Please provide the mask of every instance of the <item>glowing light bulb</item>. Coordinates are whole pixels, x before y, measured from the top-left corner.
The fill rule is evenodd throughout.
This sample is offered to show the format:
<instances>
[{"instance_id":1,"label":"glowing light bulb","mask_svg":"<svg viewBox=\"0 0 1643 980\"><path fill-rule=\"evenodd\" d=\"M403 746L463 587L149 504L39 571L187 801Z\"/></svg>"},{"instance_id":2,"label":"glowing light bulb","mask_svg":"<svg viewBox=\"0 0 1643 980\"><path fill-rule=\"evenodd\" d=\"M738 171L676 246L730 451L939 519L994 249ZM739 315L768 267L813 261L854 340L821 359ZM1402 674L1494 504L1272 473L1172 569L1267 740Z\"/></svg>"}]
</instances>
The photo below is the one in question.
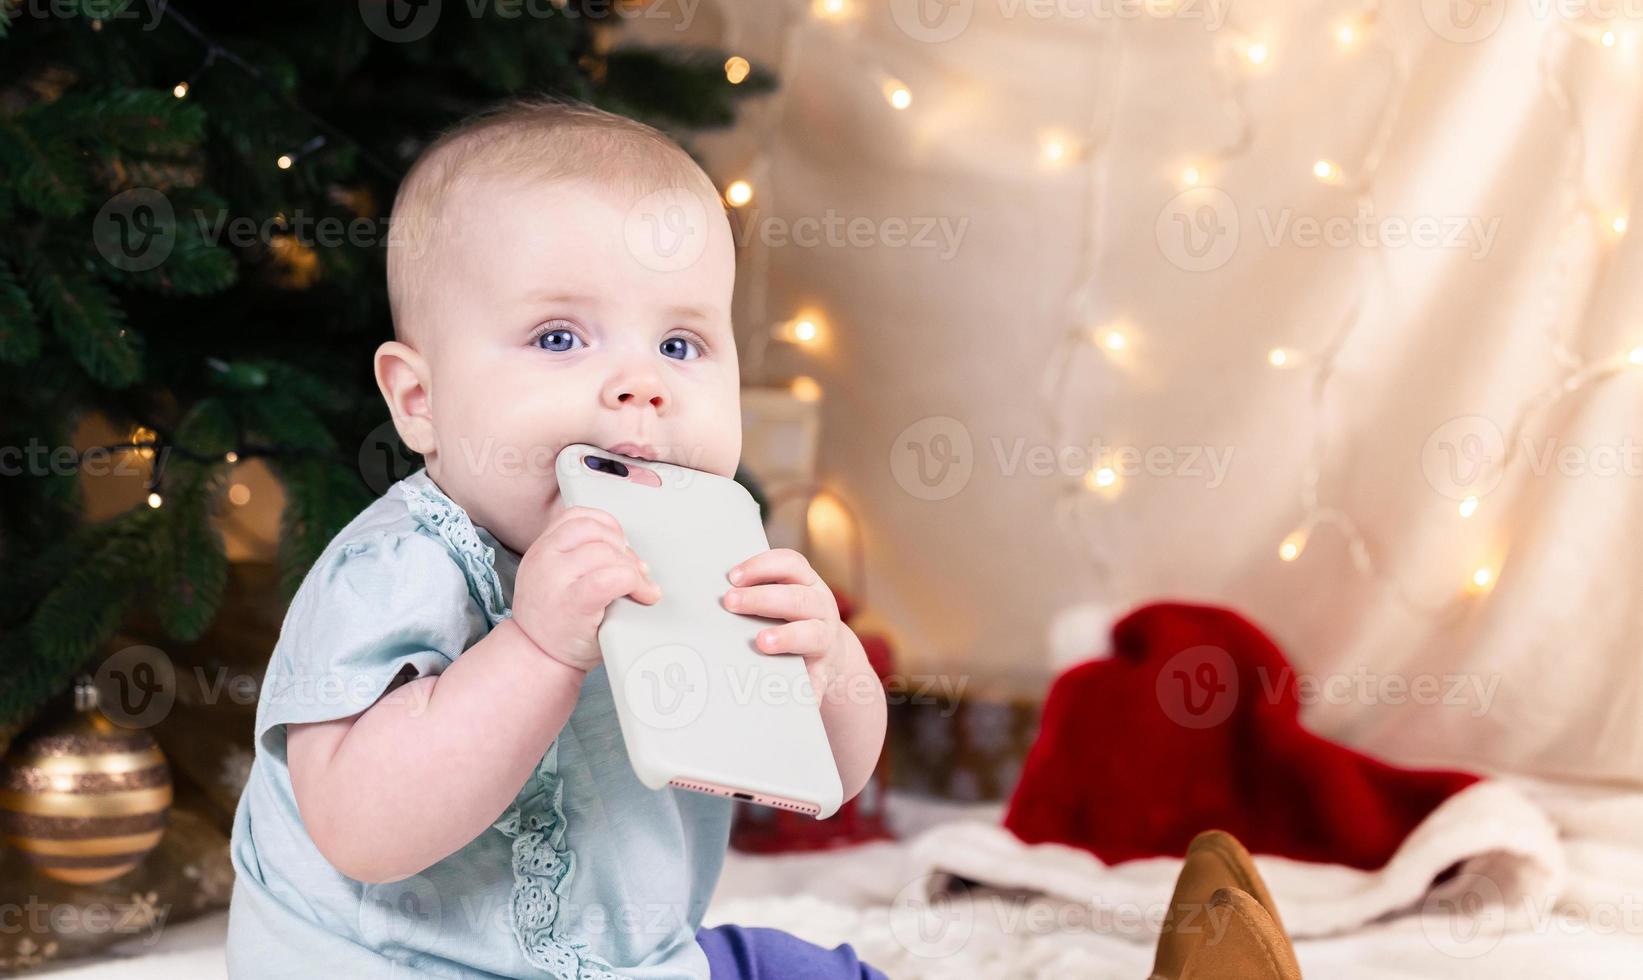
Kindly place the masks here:
<instances>
[{"instance_id":1,"label":"glowing light bulb","mask_svg":"<svg viewBox=\"0 0 1643 980\"><path fill-rule=\"evenodd\" d=\"M1480 504L1479 498L1475 496L1468 496L1458 505L1458 513L1463 518L1469 518L1475 514Z\"/></svg>"},{"instance_id":2,"label":"glowing light bulb","mask_svg":"<svg viewBox=\"0 0 1643 980\"><path fill-rule=\"evenodd\" d=\"M1620 236L1625 234L1629 225L1627 215L1621 214L1613 217L1610 222L1610 227L1615 235Z\"/></svg>"},{"instance_id":3,"label":"glowing light bulb","mask_svg":"<svg viewBox=\"0 0 1643 980\"><path fill-rule=\"evenodd\" d=\"M1611 30L1605 30L1600 37L1600 43L1607 48L1611 48L1615 46L1617 39L1615 32Z\"/></svg>"},{"instance_id":4,"label":"glowing light bulb","mask_svg":"<svg viewBox=\"0 0 1643 980\"><path fill-rule=\"evenodd\" d=\"M773 325L772 335L777 340L789 343L804 344L815 343L820 339L823 327L819 317L807 313Z\"/></svg>"},{"instance_id":5,"label":"glowing light bulb","mask_svg":"<svg viewBox=\"0 0 1643 980\"><path fill-rule=\"evenodd\" d=\"M1182 184L1187 187L1193 187L1198 185L1202 179L1201 171L1196 166L1187 166L1181 171L1180 178Z\"/></svg>"},{"instance_id":6,"label":"glowing light bulb","mask_svg":"<svg viewBox=\"0 0 1643 980\"><path fill-rule=\"evenodd\" d=\"M291 168L294 163L294 157L289 154L282 154L276 159L276 164L279 169L286 170Z\"/></svg>"},{"instance_id":7,"label":"glowing light bulb","mask_svg":"<svg viewBox=\"0 0 1643 980\"><path fill-rule=\"evenodd\" d=\"M250 489L246 484L240 483L235 483L229 489L228 497L233 504L242 506L248 503L251 497L251 493Z\"/></svg>"},{"instance_id":8,"label":"glowing light bulb","mask_svg":"<svg viewBox=\"0 0 1643 980\"><path fill-rule=\"evenodd\" d=\"M731 84L739 84L747 78L751 71L751 66L748 60L740 56L731 56L725 63L724 68L727 79Z\"/></svg>"},{"instance_id":9,"label":"glowing light bulb","mask_svg":"<svg viewBox=\"0 0 1643 980\"><path fill-rule=\"evenodd\" d=\"M181 81L175 85L172 91L175 98L182 99L188 95L190 88L188 81Z\"/></svg>"},{"instance_id":10,"label":"glowing light bulb","mask_svg":"<svg viewBox=\"0 0 1643 980\"><path fill-rule=\"evenodd\" d=\"M1102 346L1111 351L1121 351L1127 347L1128 341L1124 333L1116 329L1111 329L1101 334L1099 342Z\"/></svg>"},{"instance_id":11,"label":"glowing light bulb","mask_svg":"<svg viewBox=\"0 0 1643 980\"><path fill-rule=\"evenodd\" d=\"M820 400L822 393L821 387L815 379L807 376L800 376L793 379L790 385L790 391L797 400L803 402L815 402Z\"/></svg>"},{"instance_id":12,"label":"glowing light bulb","mask_svg":"<svg viewBox=\"0 0 1643 980\"><path fill-rule=\"evenodd\" d=\"M1351 24L1343 24L1337 28L1335 36L1338 42L1344 46L1351 46L1357 40L1358 34L1356 27Z\"/></svg>"},{"instance_id":13,"label":"glowing light bulb","mask_svg":"<svg viewBox=\"0 0 1643 980\"><path fill-rule=\"evenodd\" d=\"M231 464L237 462L239 457L236 451L228 451L225 455L225 461Z\"/></svg>"},{"instance_id":14,"label":"glowing light bulb","mask_svg":"<svg viewBox=\"0 0 1643 980\"><path fill-rule=\"evenodd\" d=\"M154 509L158 509L162 504L162 496L157 492L151 492L147 498L148 506Z\"/></svg>"},{"instance_id":15,"label":"glowing light bulb","mask_svg":"<svg viewBox=\"0 0 1643 980\"><path fill-rule=\"evenodd\" d=\"M1340 177L1340 171L1337 165L1327 159L1318 159L1313 166L1313 173L1316 178L1325 183L1336 183Z\"/></svg>"},{"instance_id":16,"label":"glowing light bulb","mask_svg":"<svg viewBox=\"0 0 1643 980\"><path fill-rule=\"evenodd\" d=\"M1275 368L1290 366L1294 360L1294 356L1287 348L1277 347L1269 351L1267 356L1268 364Z\"/></svg>"},{"instance_id":17,"label":"glowing light bulb","mask_svg":"<svg viewBox=\"0 0 1643 980\"><path fill-rule=\"evenodd\" d=\"M891 79L884 84L884 93L887 100L892 107L898 110L904 110L910 106L912 99L912 94L901 82Z\"/></svg>"},{"instance_id":18,"label":"glowing light bulb","mask_svg":"<svg viewBox=\"0 0 1643 980\"><path fill-rule=\"evenodd\" d=\"M1045 140L1042 147L1042 153L1045 160L1051 163L1058 163L1064 160L1067 154L1066 144L1060 139L1055 137L1050 137Z\"/></svg>"},{"instance_id":19,"label":"glowing light bulb","mask_svg":"<svg viewBox=\"0 0 1643 980\"><path fill-rule=\"evenodd\" d=\"M1083 478L1084 487L1090 492L1109 499L1114 497L1120 492L1120 478L1118 473L1112 466L1099 466L1086 471Z\"/></svg>"},{"instance_id":20,"label":"glowing light bulb","mask_svg":"<svg viewBox=\"0 0 1643 980\"><path fill-rule=\"evenodd\" d=\"M1494 574L1492 570L1484 565L1474 570L1469 579L1471 589L1475 592L1487 591L1492 585L1494 578Z\"/></svg>"},{"instance_id":21,"label":"glowing light bulb","mask_svg":"<svg viewBox=\"0 0 1643 980\"><path fill-rule=\"evenodd\" d=\"M812 7L813 12L819 17L826 20L836 21L844 19L849 12L847 0L814 0Z\"/></svg>"},{"instance_id":22,"label":"glowing light bulb","mask_svg":"<svg viewBox=\"0 0 1643 980\"><path fill-rule=\"evenodd\" d=\"M745 180L736 180L726 187L725 196L727 202L736 207L744 206L752 200L754 192L751 184Z\"/></svg>"},{"instance_id":23,"label":"glowing light bulb","mask_svg":"<svg viewBox=\"0 0 1643 980\"><path fill-rule=\"evenodd\" d=\"M1246 45L1244 51L1245 58L1253 65L1263 65L1269 60L1270 50L1266 42L1256 41Z\"/></svg>"},{"instance_id":24,"label":"glowing light bulb","mask_svg":"<svg viewBox=\"0 0 1643 980\"><path fill-rule=\"evenodd\" d=\"M1643 345L1632 349L1627 356L1629 363L1635 366L1643 366Z\"/></svg>"},{"instance_id":25,"label":"glowing light bulb","mask_svg":"<svg viewBox=\"0 0 1643 980\"><path fill-rule=\"evenodd\" d=\"M1296 529L1286 536L1279 545L1278 554L1282 561L1291 562L1297 559L1303 552L1307 542L1307 532L1303 529Z\"/></svg>"}]
</instances>

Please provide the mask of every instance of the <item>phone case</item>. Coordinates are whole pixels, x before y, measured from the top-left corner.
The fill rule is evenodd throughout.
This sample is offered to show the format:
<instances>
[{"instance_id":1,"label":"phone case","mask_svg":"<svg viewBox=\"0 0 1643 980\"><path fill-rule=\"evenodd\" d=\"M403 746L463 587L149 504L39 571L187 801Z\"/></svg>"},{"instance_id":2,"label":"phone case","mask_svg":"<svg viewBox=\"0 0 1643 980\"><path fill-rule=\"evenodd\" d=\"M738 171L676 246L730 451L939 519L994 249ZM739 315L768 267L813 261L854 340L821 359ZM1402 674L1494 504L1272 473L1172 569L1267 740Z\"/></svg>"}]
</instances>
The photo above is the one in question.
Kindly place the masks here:
<instances>
[{"instance_id":1,"label":"phone case","mask_svg":"<svg viewBox=\"0 0 1643 980\"><path fill-rule=\"evenodd\" d=\"M662 593L659 602L648 606L623 595L608 605L598 636L628 754L639 781L655 790L669 785L827 818L842 805L842 787L820 713L819 699L800 655L760 653L753 642L759 630L779 621L725 610L720 597L731 587L725 575L733 565L769 548L756 499L737 481L676 464L636 459L581 443L564 447L556 458L556 474L565 504L603 509L617 519L630 546L647 564ZM589 468L589 455L656 474L659 487Z\"/></svg>"}]
</instances>

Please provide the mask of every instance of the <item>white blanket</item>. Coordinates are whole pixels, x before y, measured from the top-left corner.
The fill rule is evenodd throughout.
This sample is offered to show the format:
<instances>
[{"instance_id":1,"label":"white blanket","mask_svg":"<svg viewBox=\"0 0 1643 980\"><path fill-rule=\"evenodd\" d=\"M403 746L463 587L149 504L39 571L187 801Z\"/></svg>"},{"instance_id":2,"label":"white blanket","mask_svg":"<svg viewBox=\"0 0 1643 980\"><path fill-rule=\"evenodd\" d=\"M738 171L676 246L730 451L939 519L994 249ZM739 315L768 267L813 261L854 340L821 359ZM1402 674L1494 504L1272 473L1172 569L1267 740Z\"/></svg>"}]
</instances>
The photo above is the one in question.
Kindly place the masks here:
<instances>
[{"instance_id":1,"label":"white blanket","mask_svg":"<svg viewBox=\"0 0 1643 980\"><path fill-rule=\"evenodd\" d=\"M1643 947L1643 793L1492 782L1459 795L1427 822L1386 869L1374 874L1257 858L1292 931L1303 974L1315 980L1530 980L1638 976ZM1154 934L1180 861L1131 862L1107 869L1084 852L1050 846L1011 848L1001 840L1003 804L951 804L892 792L888 808L900 840L819 853L761 856L731 852L705 923L779 927L825 947L849 942L863 959L896 980L1064 980L1141 980L1151 967ZM70 966L63 980L161 980L222 977L222 915L167 930L157 948L121 950L136 959ZM1464 899L1461 892L1410 893L1412 886L1448 856L1464 863L1455 884L1481 874L1501 888L1498 906ZM994 882L962 898L936 897L955 872ZM1387 910L1370 922L1364 915L1378 905ZM1472 878L1472 894L1488 893Z\"/></svg>"}]
</instances>

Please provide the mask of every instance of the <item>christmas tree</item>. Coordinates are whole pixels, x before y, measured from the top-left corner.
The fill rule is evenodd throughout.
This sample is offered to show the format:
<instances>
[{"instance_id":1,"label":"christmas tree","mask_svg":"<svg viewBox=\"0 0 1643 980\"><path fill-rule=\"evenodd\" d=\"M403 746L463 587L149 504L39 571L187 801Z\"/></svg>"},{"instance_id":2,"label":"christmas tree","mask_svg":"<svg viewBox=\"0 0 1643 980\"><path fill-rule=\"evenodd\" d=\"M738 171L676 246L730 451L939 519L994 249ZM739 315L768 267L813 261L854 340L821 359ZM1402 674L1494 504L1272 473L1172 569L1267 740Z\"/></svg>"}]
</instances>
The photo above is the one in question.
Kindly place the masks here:
<instances>
[{"instance_id":1,"label":"christmas tree","mask_svg":"<svg viewBox=\"0 0 1643 980\"><path fill-rule=\"evenodd\" d=\"M143 608L178 642L200 637L218 613L228 572L222 538L212 523L233 464L261 457L285 487L278 564L288 592L331 537L382 489L362 473L362 438L392 429L368 368L374 346L391 336L383 273L386 215L400 176L424 144L457 119L508 96L546 94L575 98L647 121L678 136L732 122L738 98L770 88L771 78L713 51L642 48L621 43L622 2L584 0L536 4L305 0L178 5L129 0L0 1L0 245L0 556L0 664L0 730L17 726L91 663L133 608ZM142 464L150 491L146 503L94 524L83 517L82 482L118 460ZM72 433L89 412L132 437L116 445L75 451Z\"/></svg>"}]
</instances>

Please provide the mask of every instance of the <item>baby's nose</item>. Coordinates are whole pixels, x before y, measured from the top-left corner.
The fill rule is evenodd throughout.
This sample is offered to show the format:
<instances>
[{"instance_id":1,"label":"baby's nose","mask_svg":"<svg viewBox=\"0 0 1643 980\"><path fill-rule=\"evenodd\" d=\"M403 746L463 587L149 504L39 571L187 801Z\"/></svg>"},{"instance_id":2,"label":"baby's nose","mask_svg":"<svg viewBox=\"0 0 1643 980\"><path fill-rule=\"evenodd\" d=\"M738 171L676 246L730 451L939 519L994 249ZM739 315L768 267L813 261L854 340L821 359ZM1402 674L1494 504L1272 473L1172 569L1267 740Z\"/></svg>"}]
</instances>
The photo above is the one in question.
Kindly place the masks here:
<instances>
[{"instance_id":1,"label":"baby's nose","mask_svg":"<svg viewBox=\"0 0 1643 980\"><path fill-rule=\"evenodd\" d=\"M629 373L611 379L605 390L606 402L609 407L616 408L628 405L649 405L659 412L670 405L670 397L661 379L652 371L645 370Z\"/></svg>"},{"instance_id":2,"label":"baby's nose","mask_svg":"<svg viewBox=\"0 0 1643 980\"><path fill-rule=\"evenodd\" d=\"M666 397L658 390L647 389L634 386L632 390L620 392L617 396L617 402L624 404L641 404L647 401L650 405L659 410L663 408Z\"/></svg>"}]
</instances>

